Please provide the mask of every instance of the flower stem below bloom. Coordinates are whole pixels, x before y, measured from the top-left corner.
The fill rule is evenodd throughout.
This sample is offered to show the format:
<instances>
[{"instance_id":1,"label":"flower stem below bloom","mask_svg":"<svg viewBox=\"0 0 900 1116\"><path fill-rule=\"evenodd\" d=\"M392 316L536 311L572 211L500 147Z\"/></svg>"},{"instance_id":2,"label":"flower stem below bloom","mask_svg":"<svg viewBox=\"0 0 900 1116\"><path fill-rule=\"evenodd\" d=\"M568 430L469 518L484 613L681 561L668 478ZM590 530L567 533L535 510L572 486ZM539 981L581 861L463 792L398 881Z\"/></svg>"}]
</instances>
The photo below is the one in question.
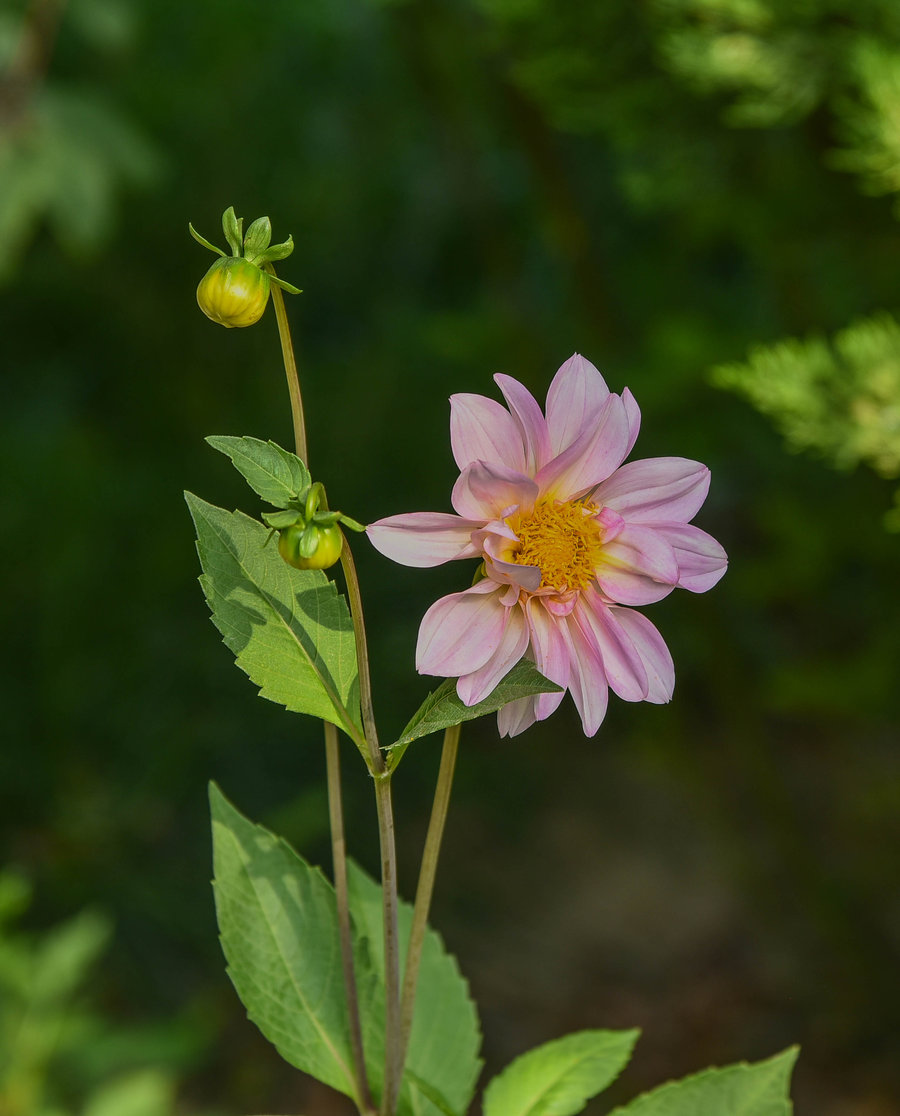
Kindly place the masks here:
<instances>
[{"instance_id":1,"label":"flower stem below bloom","mask_svg":"<svg viewBox=\"0 0 900 1116\"><path fill-rule=\"evenodd\" d=\"M458 723L445 730L440 767L420 871L406 960L401 1002L401 1073L409 1042L414 1015L417 981L439 856L448 810L461 727Z\"/></svg>"}]
</instances>

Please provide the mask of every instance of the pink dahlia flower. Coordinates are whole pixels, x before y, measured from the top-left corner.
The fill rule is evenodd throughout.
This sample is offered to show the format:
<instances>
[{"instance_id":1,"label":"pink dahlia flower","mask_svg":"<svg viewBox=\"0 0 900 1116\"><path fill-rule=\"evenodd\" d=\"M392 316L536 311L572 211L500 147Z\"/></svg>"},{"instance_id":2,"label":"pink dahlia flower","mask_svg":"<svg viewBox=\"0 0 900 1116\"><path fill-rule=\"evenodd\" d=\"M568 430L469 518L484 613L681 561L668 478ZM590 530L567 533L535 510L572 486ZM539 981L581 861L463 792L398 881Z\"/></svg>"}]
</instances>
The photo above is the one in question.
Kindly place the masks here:
<instances>
[{"instance_id":1,"label":"pink dahlia flower","mask_svg":"<svg viewBox=\"0 0 900 1116\"><path fill-rule=\"evenodd\" d=\"M479 579L469 589L440 598L427 612L420 626L415 664L420 673L457 678L457 693L466 706L481 702L521 658L532 659L540 672L572 694L587 736L595 735L606 713L609 687L625 701L668 702L674 689L674 669L670 653L655 626L633 607L660 601L677 586L699 593L711 588L726 571L727 554L711 536L689 523L706 499L710 472L703 464L680 458L643 459L621 465L635 443L641 416L630 390L615 395L592 364L576 353L561 366L549 388L545 415L526 388L508 375L494 376L509 408L481 395L461 394L451 397L451 444L460 473L450 498L456 513L418 512L387 517L366 528L373 545L387 557L409 566L428 567L459 559L480 558ZM515 735L558 708L562 691L509 702L498 713L500 735Z\"/></svg>"}]
</instances>

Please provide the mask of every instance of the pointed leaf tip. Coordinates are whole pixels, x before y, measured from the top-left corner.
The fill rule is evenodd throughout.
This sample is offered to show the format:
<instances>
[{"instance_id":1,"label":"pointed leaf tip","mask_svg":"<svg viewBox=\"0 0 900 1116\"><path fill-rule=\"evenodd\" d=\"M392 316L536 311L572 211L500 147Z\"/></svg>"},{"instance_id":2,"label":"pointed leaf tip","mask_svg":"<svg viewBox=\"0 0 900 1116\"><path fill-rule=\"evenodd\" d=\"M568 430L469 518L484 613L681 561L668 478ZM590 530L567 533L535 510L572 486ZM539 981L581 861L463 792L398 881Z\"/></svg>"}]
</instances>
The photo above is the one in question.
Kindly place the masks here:
<instances>
[{"instance_id":1,"label":"pointed leaf tip","mask_svg":"<svg viewBox=\"0 0 900 1116\"><path fill-rule=\"evenodd\" d=\"M726 1113L730 1116L791 1116L793 1108L789 1095L790 1076L799 1051L797 1047L792 1047L767 1060L750 1064L744 1062L721 1068L710 1068L675 1082L670 1082L640 1096L625 1106L617 1107L609 1116L696 1116L700 1113Z\"/></svg>"},{"instance_id":2,"label":"pointed leaf tip","mask_svg":"<svg viewBox=\"0 0 900 1116\"><path fill-rule=\"evenodd\" d=\"M639 1031L588 1030L575 1033L546 1043L519 1057L488 1084L484 1097L484 1116L572 1116L581 1111L591 1098L606 1088L618 1075L630 1059Z\"/></svg>"},{"instance_id":3,"label":"pointed leaf tip","mask_svg":"<svg viewBox=\"0 0 900 1116\"><path fill-rule=\"evenodd\" d=\"M231 459L232 463L245 478L252 489L268 503L278 508L286 508L292 500L298 498L311 482L310 474L301 458L270 441L266 442L247 436L208 436L205 440L211 446Z\"/></svg>"},{"instance_id":4,"label":"pointed leaf tip","mask_svg":"<svg viewBox=\"0 0 900 1116\"><path fill-rule=\"evenodd\" d=\"M472 706L466 706L456 694L456 679L447 679L434 691L430 693L406 726L399 738L391 746L390 767L395 768L407 746L415 739L496 711L504 705L520 698L542 693L557 692L562 688L539 673L534 664L522 659L500 682L486 699Z\"/></svg>"}]
</instances>

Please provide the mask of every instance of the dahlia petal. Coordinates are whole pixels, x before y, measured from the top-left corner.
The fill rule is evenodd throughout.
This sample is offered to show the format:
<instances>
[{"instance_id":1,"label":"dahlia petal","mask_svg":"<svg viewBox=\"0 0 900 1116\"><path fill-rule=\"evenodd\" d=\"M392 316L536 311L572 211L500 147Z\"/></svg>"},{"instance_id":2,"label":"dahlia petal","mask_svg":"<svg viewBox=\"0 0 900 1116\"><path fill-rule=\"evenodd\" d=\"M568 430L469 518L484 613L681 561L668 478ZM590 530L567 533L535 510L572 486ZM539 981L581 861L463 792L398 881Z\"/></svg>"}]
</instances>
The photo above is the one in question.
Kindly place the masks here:
<instances>
[{"instance_id":1,"label":"dahlia petal","mask_svg":"<svg viewBox=\"0 0 900 1116\"><path fill-rule=\"evenodd\" d=\"M454 458L461 471L468 465L477 460L504 465L521 473L526 467L524 447L521 430L515 419L498 401L476 394L460 393L450 397L451 411L450 426L451 444Z\"/></svg>"},{"instance_id":2,"label":"dahlia petal","mask_svg":"<svg viewBox=\"0 0 900 1116\"><path fill-rule=\"evenodd\" d=\"M597 576L597 583L606 596L616 603L628 606L642 606L658 602L671 594L676 585L665 584L622 569L614 570L610 568Z\"/></svg>"},{"instance_id":3,"label":"dahlia petal","mask_svg":"<svg viewBox=\"0 0 900 1116\"><path fill-rule=\"evenodd\" d=\"M534 703L534 715L536 720L540 721L548 718L554 713L561 703L565 695L567 687L563 691L557 692L545 693L538 695L533 699Z\"/></svg>"},{"instance_id":4,"label":"dahlia petal","mask_svg":"<svg viewBox=\"0 0 900 1116\"><path fill-rule=\"evenodd\" d=\"M599 523L603 532L603 538L605 542L609 542L619 535L626 525L624 518L610 508L604 506L599 513L594 517L595 521Z\"/></svg>"},{"instance_id":5,"label":"dahlia petal","mask_svg":"<svg viewBox=\"0 0 900 1116\"><path fill-rule=\"evenodd\" d=\"M569 689L581 719L585 735L590 737L596 734L605 716L608 705L608 684L603 661L593 642L583 632L580 625L574 621L566 624L562 630L569 643L571 671L569 681Z\"/></svg>"},{"instance_id":6,"label":"dahlia petal","mask_svg":"<svg viewBox=\"0 0 900 1116\"><path fill-rule=\"evenodd\" d=\"M674 689L675 679L674 664L670 653L662 637L652 622L639 612L626 608L611 607L610 612L631 641L645 668L649 686L645 699L655 705L670 702Z\"/></svg>"},{"instance_id":7,"label":"dahlia petal","mask_svg":"<svg viewBox=\"0 0 900 1116\"><path fill-rule=\"evenodd\" d=\"M647 698L650 687L647 671L641 657L626 629L619 623L610 606L603 602L596 592L588 590L583 596L575 615L576 622L586 637L593 642L601 657L604 674L614 692L625 701L637 702Z\"/></svg>"},{"instance_id":8,"label":"dahlia petal","mask_svg":"<svg viewBox=\"0 0 900 1116\"><path fill-rule=\"evenodd\" d=\"M508 611L500 602L497 584L485 580L464 591L441 598L428 609L420 625L416 654L416 667L419 673L448 677L459 677L476 671L489 660L501 643L508 620Z\"/></svg>"},{"instance_id":9,"label":"dahlia petal","mask_svg":"<svg viewBox=\"0 0 900 1116\"><path fill-rule=\"evenodd\" d=\"M673 548L679 568L679 586L695 593L705 592L716 584L725 573L728 562L727 554L717 540L699 528L688 524L654 524L653 529L665 538Z\"/></svg>"},{"instance_id":10,"label":"dahlia petal","mask_svg":"<svg viewBox=\"0 0 900 1116\"><path fill-rule=\"evenodd\" d=\"M537 719L534 697L527 697L518 699L503 706L498 712L498 731L500 736L517 736L534 724Z\"/></svg>"},{"instance_id":11,"label":"dahlia petal","mask_svg":"<svg viewBox=\"0 0 900 1116\"><path fill-rule=\"evenodd\" d=\"M600 409L610 392L602 376L596 367L576 352L559 368L548 390L546 405L546 416L550 437L552 453L559 454L576 440L586 426L595 421Z\"/></svg>"},{"instance_id":12,"label":"dahlia petal","mask_svg":"<svg viewBox=\"0 0 900 1116\"><path fill-rule=\"evenodd\" d=\"M591 424L585 427L573 443L539 470L535 478L540 487L542 495L551 495L561 499L571 498L586 492L613 473L625 457L630 436L627 413L620 396L610 394Z\"/></svg>"},{"instance_id":13,"label":"dahlia petal","mask_svg":"<svg viewBox=\"0 0 900 1116\"><path fill-rule=\"evenodd\" d=\"M618 512L632 523L687 522L696 514L706 497L710 479L709 469L701 463L681 458L670 457L637 460L622 466L592 493L593 500Z\"/></svg>"},{"instance_id":14,"label":"dahlia petal","mask_svg":"<svg viewBox=\"0 0 900 1116\"><path fill-rule=\"evenodd\" d=\"M663 598L679 583L679 568L673 547L652 528L627 523L617 536L603 546L603 558L596 571L596 579L602 590L618 604L635 605L652 603Z\"/></svg>"},{"instance_id":15,"label":"dahlia petal","mask_svg":"<svg viewBox=\"0 0 900 1116\"><path fill-rule=\"evenodd\" d=\"M627 450L624 456L628 456L633 448L640 430L641 416L639 405L630 390L626 387L622 393L622 398L625 408L628 420L629 430L629 438Z\"/></svg>"},{"instance_id":16,"label":"dahlia petal","mask_svg":"<svg viewBox=\"0 0 900 1116\"><path fill-rule=\"evenodd\" d=\"M519 586L513 584L509 584L501 596L501 603L508 607L512 607L518 602L520 593Z\"/></svg>"},{"instance_id":17,"label":"dahlia petal","mask_svg":"<svg viewBox=\"0 0 900 1116\"><path fill-rule=\"evenodd\" d=\"M502 392L514 417L520 426L525 447L526 472L533 476L538 470L552 455L550 444L550 437L545 418L536 400L524 386L513 378L503 374L495 374L494 379Z\"/></svg>"},{"instance_id":18,"label":"dahlia petal","mask_svg":"<svg viewBox=\"0 0 900 1116\"><path fill-rule=\"evenodd\" d=\"M537 668L543 675L563 688L563 692L554 692L537 695L535 699L535 713L538 720L546 719L559 705L569 682L570 670L570 659L568 645L560 630L560 623L545 610L539 597L532 597L526 603L526 615L531 636L531 649Z\"/></svg>"},{"instance_id":19,"label":"dahlia petal","mask_svg":"<svg viewBox=\"0 0 900 1116\"><path fill-rule=\"evenodd\" d=\"M579 596L578 591L571 591L561 596L554 590L543 597L544 608L554 617L558 618L570 615L577 603Z\"/></svg>"},{"instance_id":20,"label":"dahlia petal","mask_svg":"<svg viewBox=\"0 0 900 1116\"><path fill-rule=\"evenodd\" d=\"M512 506L521 506L526 513L530 512L539 490L534 480L504 465L479 461L475 461L464 468L454 486L451 496L451 504L459 514L484 521L498 518Z\"/></svg>"},{"instance_id":21,"label":"dahlia petal","mask_svg":"<svg viewBox=\"0 0 900 1116\"><path fill-rule=\"evenodd\" d=\"M529 644L529 631L525 621L523 610L517 606L507 609L507 624L500 642L493 654L483 666L467 675L460 677L457 683L457 694L466 706L473 706L488 696L502 679L523 656Z\"/></svg>"},{"instance_id":22,"label":"dahlia petal","mask_svg":"<svg viewBox=\"0 0 900 1116\"><path fill-rule=\"evenodd\" d=\"M486 540L484 547L485 567L490 578L499 583L514 586L519 589L532 593L539 589L542 577L539 567L522 565L508 561L492 553L491 540Z\"/></svg>"},{"instance_id":23,"label":"dahlia petal","mask_svg":"<svg viewBox=\"0 0 900 1116\"><path fill-rule=\"evenodd\" d=\"M405 565L424 568L439 565L452 560L478 556L478 550L471 540L472 533L483 525L483 521L464 519L449 513L415 512L387 517L368 525L365 532L376 549L392 560Z\"/></svg>"}]
</instances>

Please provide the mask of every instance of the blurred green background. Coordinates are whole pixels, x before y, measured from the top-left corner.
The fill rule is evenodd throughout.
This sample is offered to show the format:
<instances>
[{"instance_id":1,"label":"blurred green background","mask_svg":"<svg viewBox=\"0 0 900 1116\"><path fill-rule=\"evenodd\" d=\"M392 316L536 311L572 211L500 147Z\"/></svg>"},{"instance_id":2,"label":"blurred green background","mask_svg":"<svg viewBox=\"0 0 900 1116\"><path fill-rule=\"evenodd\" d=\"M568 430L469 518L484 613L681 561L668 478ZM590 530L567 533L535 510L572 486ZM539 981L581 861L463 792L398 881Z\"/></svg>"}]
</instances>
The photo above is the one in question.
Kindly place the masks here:
<instances>
[{"instance_id":1,"label":"blurred green background","mask_svg":"<svg viewBox=\"0 0 900 1116\"><path fill-rule=\"evenodd\" d=\"M208 621L182 488L255 515L255 499L203 435L248 434L289 444L292 429L272 312L254 330L224 331L199 314L193 290L213 259L187 236L187 221L215 242L226 205L248 220L270 214L276 241L293 233L297 249L279 272L305 291L289 301L308 406L311 462L335 505L363 521L410 509L449 510L448 395L459 390L494 394L491 373L511 372L542 398L556 367L576 349L598 364L614 391L630 385L644 411L636 456L682 455L711 465L712 493L697 521L730 551L731 571L710 595L677 594L647 611L672 647L679 681L670 707L613 705L599 736L585 741L571 704L520 739L498 742L493 718L466 728L433 916L480 1002L489 1073L528 1047L578 1027L644 1028L634 1063L594 1113L670 1076L803 1044L794 1087L798 1113L839 1116L899 1114L898 947L900 545L892 479L900 468L900 330L895 320L900 252L900 9L893 0L268 0L263 4L201 0L4 0L0 1L1 545L4 559L0 859L14 871L0 888L0 1111L6 1116L347 1111L344 1102L284 1066L246 1020L222 970L212 907L205 785L213 777L245 813L281 831L313 861L328 863L320 728L258 700ZM456 566L417 572L390 565L361 540L355 549L366 597L382 738L392 738L430 687L412 672L417 623L430 602L469 577ZM411 895L439 749L432 737L412 748L397 779L402 889ZM371 869L378 857L369 786L346 754L350 848Z\"/></svg>"}]
</instances>

